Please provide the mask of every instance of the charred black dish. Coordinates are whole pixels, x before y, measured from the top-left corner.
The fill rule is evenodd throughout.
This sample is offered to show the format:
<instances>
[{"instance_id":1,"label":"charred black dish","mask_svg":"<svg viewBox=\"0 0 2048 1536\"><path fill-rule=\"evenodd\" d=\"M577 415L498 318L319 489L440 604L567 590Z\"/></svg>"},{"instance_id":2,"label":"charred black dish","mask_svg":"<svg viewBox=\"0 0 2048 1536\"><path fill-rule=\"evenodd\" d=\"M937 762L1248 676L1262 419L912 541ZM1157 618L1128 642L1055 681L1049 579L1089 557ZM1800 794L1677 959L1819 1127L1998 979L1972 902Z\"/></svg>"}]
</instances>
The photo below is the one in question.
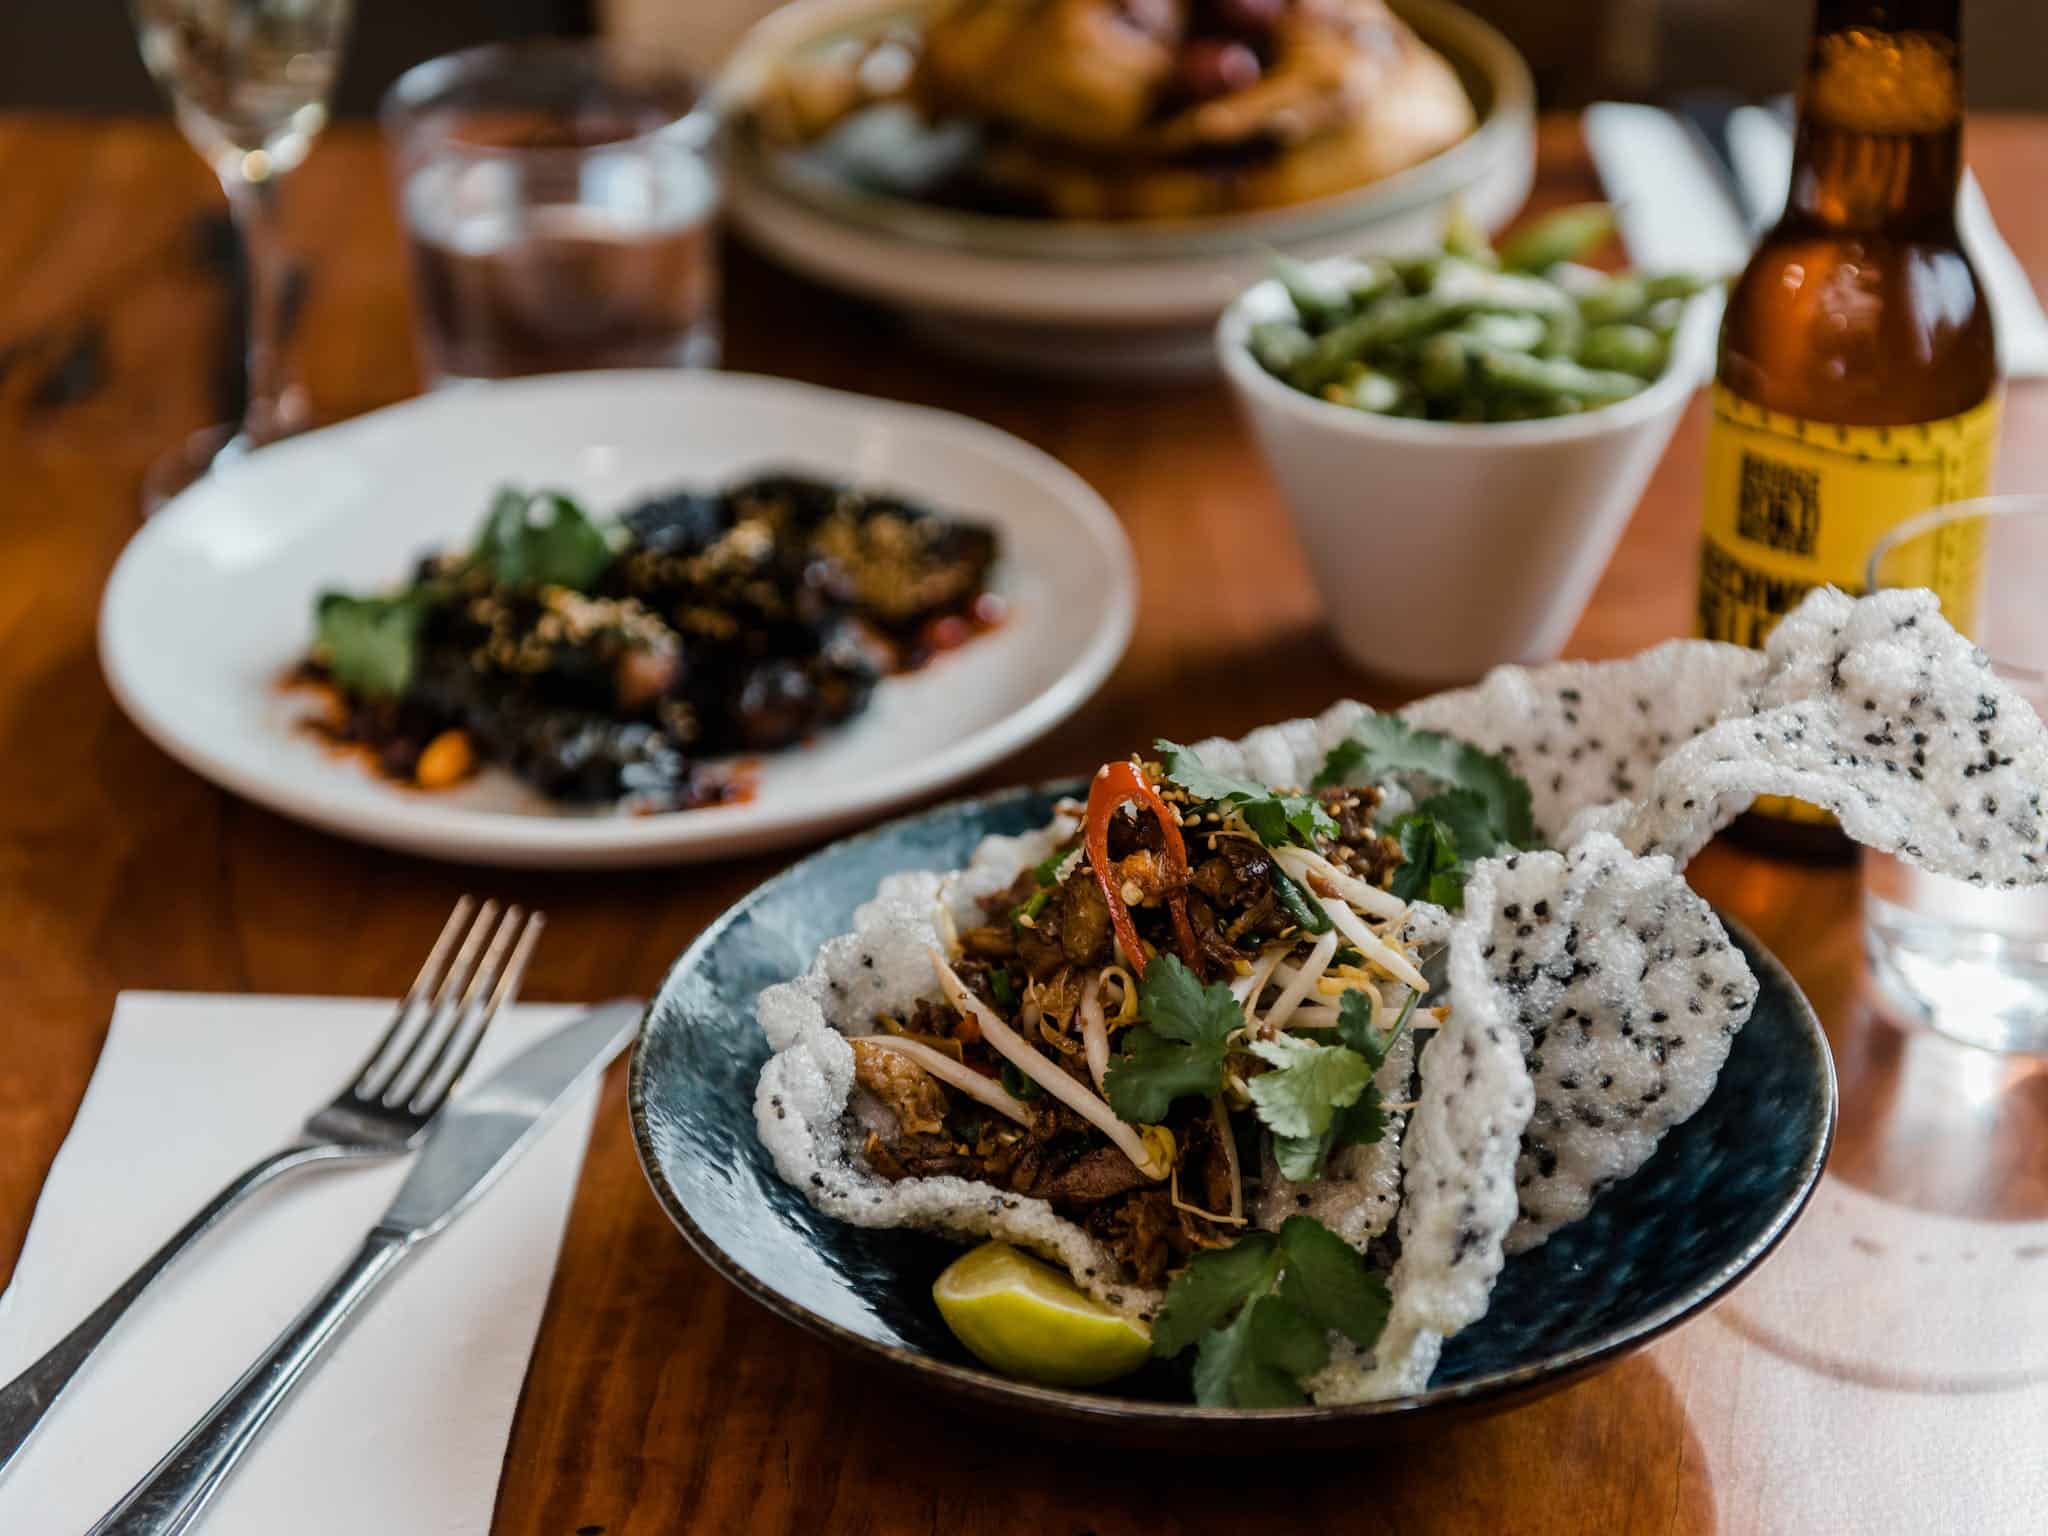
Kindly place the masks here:
<instances>
[{"instance_id":1,"label":"charred black dish","mask_svg":"<svg viewBox=\"0 0 2048 1536\"><path fill-rule=\"evenodd\" d=\"M601 523L560 492L499 491L472 546L424 556L405 588L367 598L329 591L317 603L315 640L299 676L331 688L336 706L323 728L336 739L367 748L385 775L426 789L457 783L482 764L499 764L553 800L658 812L729 800L745 792L738 778L703 767L706 758L783 751L860 713L878 683L970 638L998 617L986 583L999 546L994 532L894 496L773 472L716 491L674 490Z\"/></svg>"}]
</instances>

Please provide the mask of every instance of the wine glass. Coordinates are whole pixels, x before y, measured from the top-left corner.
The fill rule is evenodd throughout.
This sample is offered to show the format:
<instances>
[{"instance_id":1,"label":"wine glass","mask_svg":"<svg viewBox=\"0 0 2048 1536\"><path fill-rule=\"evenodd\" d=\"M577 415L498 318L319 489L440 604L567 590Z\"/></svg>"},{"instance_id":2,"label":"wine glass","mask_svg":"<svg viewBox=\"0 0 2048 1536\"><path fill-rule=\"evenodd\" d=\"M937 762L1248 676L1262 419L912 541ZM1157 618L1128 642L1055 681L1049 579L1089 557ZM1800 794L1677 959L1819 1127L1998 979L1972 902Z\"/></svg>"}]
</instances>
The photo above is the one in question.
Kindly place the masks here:
<instances>
[{"instance_id":1,"label":"wine glass","mask_svg":"<svg viewBox=\"0 0 2048 1536\"><path fill-rule=\"evenodd\" d=\"M248 297L245 413L241 424L205 429L151 468L144 485L144 510L152 510L198 477L305 425L305 398L291 376L281 337L286 276L278 193L280 180L303 160L327 118L327 107L352 9L352 0L130 0L143 60L171 102L179 127L221 182L244 253Z\"/></svg>"}]
</instances>

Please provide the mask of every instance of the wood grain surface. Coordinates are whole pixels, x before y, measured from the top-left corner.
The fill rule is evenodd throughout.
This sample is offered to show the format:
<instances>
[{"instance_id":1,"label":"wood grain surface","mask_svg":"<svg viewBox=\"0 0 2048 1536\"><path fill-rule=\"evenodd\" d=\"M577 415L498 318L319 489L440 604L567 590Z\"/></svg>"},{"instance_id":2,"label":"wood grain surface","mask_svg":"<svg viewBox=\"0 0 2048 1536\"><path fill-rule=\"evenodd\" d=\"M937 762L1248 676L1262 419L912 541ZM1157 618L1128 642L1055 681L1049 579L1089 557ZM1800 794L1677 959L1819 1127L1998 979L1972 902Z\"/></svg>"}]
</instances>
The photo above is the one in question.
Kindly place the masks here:
<instances>
[{"instance_id":1,"label":"wood grain surface","mask_svg":"<svg viewBox=\"0 0 2048 1536\"><path fill-rule=\"evenodd\" d=\"M1176 1533L1330 1528L1367 1532L2016 1532L2042 1529L2048 1483L2048 1062L2001 1061L1883 1021L1863 991L1854 870L1784 865L1718 846L1693 866L1696 884L1782 954L1826 1019L1843 1083L1842 1135L1815 1210L1763 1272L1711 1315L1600 1376L1529 1408L1398 1449L1296 1462L1145 1464L1028 1440L895 1391L743 1300L692 1256L647 1194L626 1133L622 1072L610 1079L513 1437L493 1529L505 1536L624 1536L673 1531ZM546 906L553 919L528 995L566 1000L650 990L692 935L781 859L602 877L482 874L350 846L238 802L169 763L119 716L93 659L94 610L149 458L207 419L225 326L224 290L200 243L218 199L196 157L163 125L0 116L0 560L0 1279L7 1274L122 987L393 995L453 895L478 886ZM1103 492L1136 542L1144 590L1136 640L1108 687L1052 738L984 775L978 788L1088 768L1158 734L1234 733L1353 694L1384 705L1400 697L1345 668L1319 632L1316 601L1274 487L1218 385L1092 386L970 368L923 350L884 316L734 253L726 312L729 366L944 406L993 421L1058 455ZM311 276L299 342L318 411L337 418L403 397L415 388L402 264L381 148L364 128L342 128L292 181L290 220ZM1616 656L1688 628L1703 430L1697 407L1677 437L1569 649L1576 656ZM2048 119L1977 122L1971 155L2008 237L2041 284L2048 275L2048 203L2037 197ZM2000 480L2005 489L2048 486L2048 385L2012 387ZM1544 126L1539 202L1598 193L1570 123Z\"/></svg>"}]
</instances>

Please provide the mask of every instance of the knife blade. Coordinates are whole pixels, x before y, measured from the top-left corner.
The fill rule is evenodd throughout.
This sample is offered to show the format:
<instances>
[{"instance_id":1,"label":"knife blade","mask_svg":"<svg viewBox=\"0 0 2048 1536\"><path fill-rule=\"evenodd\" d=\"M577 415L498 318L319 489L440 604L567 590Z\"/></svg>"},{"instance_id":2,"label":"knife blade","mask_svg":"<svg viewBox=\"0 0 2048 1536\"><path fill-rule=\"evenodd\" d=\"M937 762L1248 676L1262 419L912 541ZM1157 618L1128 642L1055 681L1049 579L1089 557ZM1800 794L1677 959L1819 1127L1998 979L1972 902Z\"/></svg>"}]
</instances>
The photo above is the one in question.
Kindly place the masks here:
<instances>
[{"instance_id":1,"label":"knife blade","mask_svg":"<svg viewBox=\"0 0 2048 1536\"><path fill-rule=\"evenodd\" d=\"M306 1309L186 1436L92 1528L88 1536L174 1536L188 1530L294 1387L308 1375L351 1317L404 1259L479 1199L541 1134L575 1090L603 1069L636 1033L643 1007L636 999L623 999L597 1007L534 1043L444 1109L394 1200L326 1292Z\"/></svg>"},{"instance_id":2,"label":"knife blade","mask_svg":"<svg viewBox=\"0 0 2048 1536\"><path fill-rule=\"evenodd\" d=\"M444 1110L399 1191L375 1227L418 1241L435 1234L481 1196L545 1127L564 1099L586 1076L608 1064L636 1031L643 1007L636 998L601 1005L535 1043Z\"/></svg>"},{"instance_id":3,"label":"knife blade","mask_svg":"<svg viewBox=\"0 0 2048 1536\"><path fill-rule=\"evenodd\" d=\"M1743 99L1724 92L1700 91L1680 94L1672 103L1672 111L1694 136L1709 160L1722 189L1734 207L1752 238L1774 222L1766 202L1761 203L1741 172L1732 138L1732 125Z\"/></svg>"}]
</instances>

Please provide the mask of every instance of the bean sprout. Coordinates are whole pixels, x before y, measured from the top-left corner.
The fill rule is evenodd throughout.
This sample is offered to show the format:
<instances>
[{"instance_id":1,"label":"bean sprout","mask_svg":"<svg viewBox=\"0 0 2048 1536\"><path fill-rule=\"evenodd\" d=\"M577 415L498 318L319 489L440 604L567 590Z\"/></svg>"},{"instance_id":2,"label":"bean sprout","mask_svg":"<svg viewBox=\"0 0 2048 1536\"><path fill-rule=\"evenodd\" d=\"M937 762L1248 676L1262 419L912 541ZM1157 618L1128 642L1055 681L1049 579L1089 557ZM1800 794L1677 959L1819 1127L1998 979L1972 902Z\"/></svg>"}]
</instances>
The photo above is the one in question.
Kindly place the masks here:
<instances>
[{"instance_id":1,"label":"bean sprout","mask_svg":"<svg viewBox=\"0 0 2048 1536\"><path fill-rule=\"evenodd\" d=\"M1173 1159L1120 1119L1098 1097L1042 1055L972 992L936 948L930 955L939 981L951 1006L975 1019L989 1045L1021 1072L1103 1132L1147 1178L1163 1179L1171 1172Z\"/></svg>"},{"instance_id":2,"label":"bean sprout","mask_svg":"<svg viewBox=\"0 0 2048 1536\"><path fill-rule=\"evenodd\" d=\"M901 1036L874 1034L857 1038L878 1048L900 1054L938 1079L1019 1124L1028 1127L1032 1122L1032 1112L997 1083L930 1047Z\"/></svg>"},{"instance_id":3,"label":"bean sprout","mask_svg":"<svg viewBox=\"0 0 2048 1536\"><path fill-rule=\"evenodd\" d=\"M1082 1026L1082 1040L1087 1066L1098 1091L1103 1089L1109 1058L1107 1022L1099 998L1099 991L1106 973L1098 972L1084 987L1079 1010Z\"/></svg>"}]
</instances>

